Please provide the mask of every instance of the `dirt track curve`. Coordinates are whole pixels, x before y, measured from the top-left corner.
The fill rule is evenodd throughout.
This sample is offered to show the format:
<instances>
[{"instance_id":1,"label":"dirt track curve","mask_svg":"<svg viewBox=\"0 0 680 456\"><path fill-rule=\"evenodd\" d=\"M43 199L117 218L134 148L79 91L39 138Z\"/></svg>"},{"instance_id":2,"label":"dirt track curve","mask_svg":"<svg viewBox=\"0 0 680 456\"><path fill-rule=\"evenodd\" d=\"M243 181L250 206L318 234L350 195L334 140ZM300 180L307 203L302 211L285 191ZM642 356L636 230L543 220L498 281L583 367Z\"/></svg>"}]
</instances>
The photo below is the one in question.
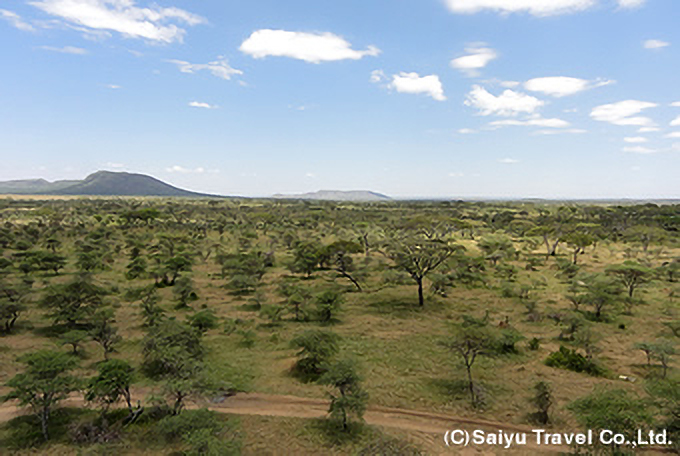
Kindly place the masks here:
<instances>
[{"instance_id":1,"label":"dirt track curve","mask_svg":"<svg viewBox=\"0 0 680 456\"><path fill-rule=\"evenodd\" d=\"M533 428L482 420L456 417L442 414L377 406L370 406L363 416L367 424L382 427L393 428L420 435L422 440L427 440L429 449L436 449L436 453L446 455L544 454L556 454L569 451L568 446L554 446L538 445L532 432ZM223 399L220 403L210 402L195 404L189 408L205 407L218 412L239 415L251 415L313 419L327 416L329 401L291 396L256 393L239 393ZM527 445L514 446L513 451L507 451L501 446L496 447L471 445L467 448L459 447L447 447L444 442L445 432L460 428L469 431L479 429L488 433L502 431L506 433L527 433ZM0 404L0 422L7 421L25 412L11 403ZM83 406L83 398L75 396L61 403L65 406Z\"/></svg>"}]
</instances>

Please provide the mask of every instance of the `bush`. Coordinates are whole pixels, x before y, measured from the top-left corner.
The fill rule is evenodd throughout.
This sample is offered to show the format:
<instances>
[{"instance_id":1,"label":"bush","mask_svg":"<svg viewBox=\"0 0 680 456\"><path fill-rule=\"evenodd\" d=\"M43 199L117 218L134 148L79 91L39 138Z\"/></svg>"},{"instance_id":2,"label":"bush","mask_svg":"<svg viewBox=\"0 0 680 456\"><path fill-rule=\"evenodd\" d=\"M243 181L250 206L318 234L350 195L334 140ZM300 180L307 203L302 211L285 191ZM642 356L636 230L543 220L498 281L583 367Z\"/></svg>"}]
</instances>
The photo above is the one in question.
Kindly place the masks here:
<instances>
[{"instance_id":1,"label":"bush","mask_svg":"<svg viewBox=\"0 0 680 456\"><path fill-rule=\"evenodd\" d=\"M323 366L339 351L338 344L340 337L334 333L318 330L310 330L296 336L291 342L291 346L300 350L297 354L298 360L294 367L294 372L300 376L305 380L315 380L325 372Z\"/></svg>"},{"instance_id":2,"label":"bush","mask_svg":"<svg viewBox=\"0 0 680 456\"><path fill-rule=\"evenodd\" d=\"M204 409L186 411L178 415L168 416L160 420L156 426L157 431L167 443L175 443L182 442L186 448L181 454L191 456L198 455L221 456L236 455L240 453L238 441L234 441L233 436L227 435L232 429L230 423L226 422L215 412Z\"/></svg>"},{"instance_id":3,"label":"bush","mask_svg":"<svg viewBox=\"0 0 680 456\"><path fill-rule=\"evenodd\" d=\"M250 330L239 330L238 333L241 337L239 344L242 347L246 348L250 348L254 347L255 343L256 343L257 337L254 331Z\"/></svg>"},{"instance_id":4,"label":"bush","mask_svg":"<svg viewBox=\"0 0 680 456\"><path fill-rule=\"evenodd\" d=\"M213 329L217 327L219 321L212 310L206 309L196 313L189 318L189 324L193 327L197 329L202 333L204 333L211 329Z\"/></svg>"},{"instance_id":5,"label":"bush","mask_svg":"<svg viewBox=\"0 0 680 456\"><path fill-rule=\"evenodd\" d=\"M550 354L544 363L548 366L565 369L577 372L586 373L593 376L604 376L606 373L604 369L592 360L586 358L575 350L571 350L563 346L561 346L559 350Z\"/></svg>"},{"instance_id":6,"label":"bush","mask_svg":"<svg viewBox=\"0 0 680 456\"><path fill-rule=\"evenodd\" d=\"M539 349L540 347L540 339L539 339L535 337L528 342L528 346L529 350L535 351Z\"/></svg>"},{"instance_id":7,"label":"bush","mask_svg":"<svg viewBox=\"0 0 680 456\"><path fill-rule=\"evenodd\" d=\"M157 430L167 442L175 442L195 431L204 430L215 433L222 429L223 425L217 413L206 409L186 411L180 414L168 416L160 420L157 424Z\"/></svg>"}]
</instances>

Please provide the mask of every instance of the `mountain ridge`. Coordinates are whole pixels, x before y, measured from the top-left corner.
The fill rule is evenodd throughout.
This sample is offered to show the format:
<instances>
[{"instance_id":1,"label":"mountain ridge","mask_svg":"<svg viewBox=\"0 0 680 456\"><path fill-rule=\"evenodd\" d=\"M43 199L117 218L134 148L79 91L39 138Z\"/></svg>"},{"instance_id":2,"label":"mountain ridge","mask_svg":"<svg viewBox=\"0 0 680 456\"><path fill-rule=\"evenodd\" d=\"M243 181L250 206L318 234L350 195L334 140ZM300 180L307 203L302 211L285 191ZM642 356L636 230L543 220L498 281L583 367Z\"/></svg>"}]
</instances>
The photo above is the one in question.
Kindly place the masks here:
<instances>
[{"instance_id":1,"label":"mountain ridge","mask_svg":"<svg viewBox=\"0 0 680 456\"><path fill-rule=\"evenodd\" d=\"M98 171L89 175L85 179L73 181L65 180L50 182L43 179L31 179L0 182L0 194L43 195L76 196L162 196L169 197L220 198L224 196L207 194L186 190L176 187L150 176L136 173L104 171Z\"/></svg>"}]
</instances>

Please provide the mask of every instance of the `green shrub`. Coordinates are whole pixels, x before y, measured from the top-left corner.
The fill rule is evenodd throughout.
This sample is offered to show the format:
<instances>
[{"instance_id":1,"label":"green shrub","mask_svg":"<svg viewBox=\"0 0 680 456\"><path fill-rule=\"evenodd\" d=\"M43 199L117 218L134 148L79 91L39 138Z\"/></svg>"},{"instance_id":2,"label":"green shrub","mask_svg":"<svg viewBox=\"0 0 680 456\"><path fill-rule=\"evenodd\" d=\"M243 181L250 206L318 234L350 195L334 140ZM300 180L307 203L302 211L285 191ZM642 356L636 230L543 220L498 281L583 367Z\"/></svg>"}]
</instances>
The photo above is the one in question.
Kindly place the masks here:
<instances>
[{"instance_id":1,"label":"green shrub","mask_svg":"<svg viewBox=\"0 0 680 456\"><path fill-rule=\"evenodd\" d=\"M189 318L189 324L193 327L197 329L202 333L208 332L208 330L216 328L218 324L218 319L213 311L208 309L197 312Z\"/></svg>"},{"instance_id":2,"label":"green shrub","mask_svg":"<svg viewBox=\"0 0 680 456\"><path fill-rule=\"evenodd\" d=\"M606 372L603 368L593 361L586 358L575 350L560 346L559 350L550 354L544 363L548 366L565 369L577 372L586 373L593 376L604 376Z\"/></svg>"},{"instance_id":3,"label":"green shrub","mask_svg":"<svg viewBox=\"0 0 680 456\"><path fill-rule=\"evenodd\" d=\"M220 419L217 413L206 409L184 411L177 415L168 416L162 419L157 423L156 427L161 436L168 442L176 442L196 431L203 430L207 431L213 434L218 432L223 428L223 424Z\"/></svg>"}]
</instances>

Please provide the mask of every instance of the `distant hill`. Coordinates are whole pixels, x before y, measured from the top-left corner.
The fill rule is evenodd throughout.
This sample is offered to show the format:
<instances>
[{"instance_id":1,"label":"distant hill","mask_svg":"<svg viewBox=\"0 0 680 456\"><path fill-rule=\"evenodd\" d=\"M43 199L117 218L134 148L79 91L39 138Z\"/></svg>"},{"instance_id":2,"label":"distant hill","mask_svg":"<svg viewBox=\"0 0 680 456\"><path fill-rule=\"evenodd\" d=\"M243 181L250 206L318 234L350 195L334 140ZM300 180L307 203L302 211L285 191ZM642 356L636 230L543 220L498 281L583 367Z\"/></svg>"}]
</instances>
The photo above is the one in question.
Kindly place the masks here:
<instances>
[{"instance_id":1,"label":"distant hill","mask_svg":"<svg viewBox=\"0 0 680 456\"><path fill-rule=\"evenodd\" d=\"M51 183L43 179L0 182L0 194L26 194L49 195L100 196L154 196L177 197L217 197L217 196L188 191L173 186L147 175L122 172L99 171L87 176L83 181L57 181Z\"/></svg>"},{"instance_id":2,"label":"distant hill","mask_svg":"<svg viewBox=\"0 0 680 456\"><path fill-rule=\"evenodd\" d=\"M44 179L29 179L27 180L16 180L0 182L0 194L43 194L54 191L74 185L81 181L70 181L66 180L51 182Z\"/></svg>"},{"instance_id":3,"label":"distant hill","mask_svg":"<svg viewBox=\"0 0 680 456\"><path fill-rule=\"evenodd\" d=\"M366 202L391 201L390 197L379 193L368 191L347 191L325 190L315 192L292 195L287 195L279 194L273 195L273 198L282 199L324 200L329 201L349 201Z\"/></svg>"}]
</instances>

